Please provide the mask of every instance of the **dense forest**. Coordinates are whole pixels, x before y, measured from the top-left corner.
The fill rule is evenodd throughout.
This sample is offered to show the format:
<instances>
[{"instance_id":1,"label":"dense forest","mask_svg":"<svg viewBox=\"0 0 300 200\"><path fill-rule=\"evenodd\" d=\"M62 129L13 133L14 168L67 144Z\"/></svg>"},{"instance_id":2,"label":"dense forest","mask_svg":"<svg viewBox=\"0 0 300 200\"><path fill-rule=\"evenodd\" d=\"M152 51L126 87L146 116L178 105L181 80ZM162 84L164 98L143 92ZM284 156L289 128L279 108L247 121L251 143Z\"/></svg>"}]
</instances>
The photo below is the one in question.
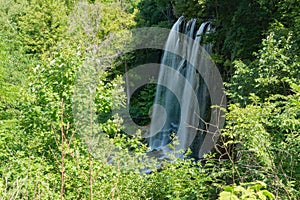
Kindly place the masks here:
<instances>
[{"instance_id":1,"label":"dense forest","mask_svg":"<svg viewBox=\"0 0 300 200\"><path fill-rule=\"evenodd\" d=\"M296 0L117 0L0 0L0 199L224 199L300 199L300 11L300 3ZM143 64L160 62L162 52L151 48L127 51L133 39L129 30L148 27L170 28L182 14L186 19L197 18L197 25L209 19L216 29L206 39L213 44L212 60L216 63L225 84L227 97L226 120L221 135L213 151L200 160L188 158L189 150L185 159L175 157L170 160L159 161L145 155L149 148L146 141L139 136L143 130L139 130L130 135L125 133L131 131L121 113L111 111L126 107L126 93L122 77L125 71ZM156 84L148 84L136 92L130 100L130 113L135 122L142 126L149 123L148 113L154 98Z\"/></svg>"}]
</instances>

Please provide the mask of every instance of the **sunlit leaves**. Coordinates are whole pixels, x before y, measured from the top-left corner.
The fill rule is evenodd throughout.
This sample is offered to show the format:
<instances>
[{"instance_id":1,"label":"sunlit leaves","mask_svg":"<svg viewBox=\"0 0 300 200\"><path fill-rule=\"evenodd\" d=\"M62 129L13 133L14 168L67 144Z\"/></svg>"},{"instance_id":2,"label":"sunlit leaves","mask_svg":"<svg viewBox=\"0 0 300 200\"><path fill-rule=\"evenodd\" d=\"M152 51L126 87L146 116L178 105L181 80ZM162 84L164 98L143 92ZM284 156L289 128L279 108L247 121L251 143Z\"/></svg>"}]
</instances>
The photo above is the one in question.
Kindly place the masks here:
<instances>
[{"instance_id":1,"label":"sunlit leaves","mask_svg":"<svg viewBox=\"0 0 300 200\"><path fill-rule=\"evenodd\" d=\"M249 94L252 93L256 94L259 98L265 99L273 94L281 94L286 95L290 94L290 83L299 83L300 73L299 68L300 70L299 57L292 50L293 41L290 33L285 36L279 36L272 32L262 42L263 47L257 54L257 60L251 63L247 64L240 61L235 61L235 72L229 85L229 92L233 100L242 104L249 102Z\"/></svg>"},{"instance_id":2,"label":"sunlit leaves","mask_svg":"<svg viewBox=\"0 0 300 200\"><path fill-rule=\"evenodd\" d=\"M17 21L19 32L19 36L18 38L21 43L21 45L25 47L28 53L36 53L40 54L45 52L49 50L59 42L62 38L67 29L68 18L67 17L67 9L63 1L57 1L35 0L30 2L28 6L24 9L24 13L19 17Z\"/></svg>"}]
</instances>

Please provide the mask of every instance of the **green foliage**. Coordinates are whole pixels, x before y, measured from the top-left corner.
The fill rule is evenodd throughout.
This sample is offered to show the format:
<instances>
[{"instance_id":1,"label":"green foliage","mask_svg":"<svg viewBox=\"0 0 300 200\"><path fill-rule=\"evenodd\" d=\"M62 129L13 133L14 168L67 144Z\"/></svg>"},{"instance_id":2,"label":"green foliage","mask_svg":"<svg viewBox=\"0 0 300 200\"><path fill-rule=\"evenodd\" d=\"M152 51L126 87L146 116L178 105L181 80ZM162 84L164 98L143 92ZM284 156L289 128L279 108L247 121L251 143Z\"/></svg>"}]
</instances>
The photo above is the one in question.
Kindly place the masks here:
<instances>
[{"instance_id":1,"label":"green foliage","mask_svg":"<svg viewBox=\"0 0 300 200\"><path fill-rule=\"evenodd\" d=\"M225 187L223 192L220 193L220 195L219 200L254 200L258 199L260 200L264 200L271 199L269 200L276 199L274 195L268 191L262 188L266 188L266 184L262 182L254 182L250 183L245 183L240 186L227 186Z\"/></svg>"},{"instance_id":2,"label":"green foliage","mask_svg":"<svg viewBox=\"0 0 300 200\"><path fill-rule=\"evenodd\" d=\"M123 106L124 106L124 102L125 98L124 88L122 87L123 81L121 76L118 76L115 78L110 82L104 81L106 76L108 76L108 74L104 74L104 78L103 79L99 81L95 98L96 108L99 113L108 113L113 109L117 109Z\"/></svg>"},{"instance_id":3,"label":"green foliage","mask_svg":"<svg viewBox=\"0 0 300 200\"><path fill-rule=\"evenodd\" d=\"M45 158L35 157L22 158L22 156L14 156L9 160L9 164L1 168L0 175L0 195L2 199L18 199L33 198L38 197L42 199L55 199L59 198L59 194L55 192L55 188L52 182L57 182L59 177L55 176L51 171L52 165L45 166Z\"/></svg>"},{"instance_id":4,"label":"green foliage","mask_svg":"<svg viewBox=\"0 0 300 200\"><path fill-rule=\"evenodd\" d=\"M243 156L243 160L244 164L251 163L265 166L267 169L271 167L272 159L270 156L269 151L271 145L270 140L270 134L265 130L264 121L270 114L270 111L258 105L250 105L245 108L240 108L235 105L230 105L229 109L229 113L227 115L227 125L229 129L228 131L226 130L223 134L231 139L224 145L229 145L234 141L235 143L240 145L239 147L241 150L237 156ZM242 164L242 162L239 163Z\"/></svg>"},{"instance_id":5,"label":"green foliage","mask_svg":"<svg viewBox=\"0 0 300 200\"><path fill-rule=\"evenodd\" d=\"M151 105L152 107L154 101L156 88L156 84L148 84L138 90L132 95L130 105L130 112L131 116L136 123L141 125L145 125L150 123L150 119L149 115L151 114Z\"/></svg>"},{"instance_id":6,"label":"green foliage","mask_svg":"<svg viewBox=\"0 0 300 200\"><path fill-rule=\"evenodd\" d=\"M16 24L18 37L14 44L9 44L10 32L1 35L1 56L1 75L0 84L6 89L1 91L1 120L0 127L1 163L0 167L1 187L1 197L9 199L33 198L56 199L61 195L68 199L79 199L89 197L89 182L86 178L89 173L89 169L99 169L95 175L99 174L99 170L104 168L102 163L97 161L94 168L87 165L90 157L83 142L76 132L76 125L73 118L73 95L77 71L87 64L95 64L96 60L94 56L93 63L89 62L89 56L93 55L89 48L92 42L103 40L110 32L129 27L134 24L132 20L128 20L131 14L126 14L119 5L112 13L107 12L110 5L104 5L102 10L108 17L99 22L100 26L98 39L83 37L82 32L67 32L68 16L63 2L51 1L35 1L18 8L13 14L13 22L7 26ZM101 68L102 72L100 77L101 81L98 85L96 102L100 112L107 112L115 106L121 106L123 99L119 86L121 82L120 77L111 81L107 79L108 73L103 73L113 65ZM108 129L114 134L121 130L116 128L120 123L109 119L106 123L102 123L103 129ZM15 58L9 52L15 52L14 46L25 48L26 53L34 53L38 55L35 61L30 63L33 59L20 50ZM9 106L17 107L22 110L18 116L6 117ZM24 73L27 81L19 80L17 67L26 67L19 70ZM109 188L106 193L94 195L105 198L111 193ZM107 174L113 168L106 162ZM95 182L95 186L100 187L107 179L103 182ZM109 102L109 106L101 110L100 106L104 105ZM118 169L114 169L110 177L113 177ZM18 94L22 85L25 92ZM107 101L98 94L105 94ZM106 24L112 24L111 28ZM120 97L112 99L112 96ZM8 118L14 118L8 122ZM105 30L104 34L100 30ZM28 70L30 75L26 75ZM13 79L8 78L13 75ZM28 91L26 82L29 86Z\"/></svg>"},{"instance_id":7,"label":"green foliage","mask_svg":"<svg viewBox=\"0 0 300 200\"><path fill-rule=\"evenodd\" d=\"M205 10L206 6L206 2L202 1L195 0L189 1L183 1L177 0L173 1L157 0L153 1L147 0L142 0L138 5L139 12L138 13L136 19L139 25L146 26L154 26L167 27L171 27L176 18L182 15L187 18L195 18L200 17L198 18L207 17L209 14Z\"/></svg>"},{"instance_id":8,"label":"green foliage","mask_svg":"<svg viewBox=\"0 0 300 200\"><path fill-rule=\"evenodd\" d=\"M223 43L222 48L220 51L222 55L224 55L231 61L239 58L242 59L252 59L252 52L258 51L260 41L261 41L263 32L267 30L269 24L271 19L271 14L273 7L271 6L266 10L256 1L241 0L243 1L226 1L218 2L216 6L216 25L220 27L220 29L217 34L217 38L219 38L219 43Z\"/></svg>"},{"instance_id":9,"label":"green foliage","mask_svg":"<svg viewBox=\"0 0 300 200\"><path fill-rule=\"evenodd\" d=\"M24 49L18 45L18 41L14 40L17 36L17 28L14 19L19 15L19 11L23 9L26 5L26 1L21 1L16 3L12 5L8 4L7 1L0 1L0 25L0 83L0 117L1 123L5 123L14 118L20 114L19 109L20 104L24 99L24 88L23 86L27 84L26 77L29 68L34 65L36 59L33 59L27 55L25 55Z\"/></svg>"},{"instance_id":10,"label":"green foliage","mask_svg":"<svg viewBox=\"0 0 300 200\"><path fill-rule=\"evenodd\" d=\"M257 60L247 65L240 61L235 61L235 72L229 85L229 93L233 101L241 103L243 105L250 101L249 100L250 94L254 94L263 100L273 94L289 95L290 91L289 83L298 83L300 77L299 68L299 57L292 49L294 42L292 39L292 33L289 33L285 36L278 36L272 31L265 40L264 38L262 45L264 45L257 55Z\"/></svg>"},{"instance_id":11,"label":"green foliage","mask_svg":"<svg viewBox=\"0 0 300 200\"><path fill-rule=\"evenodd\" d=\"M34 0L29 3L22 13L17 19L16 23L18 24L19 36L18 38L21 44L25 49L27 53L40 54L51 49L54 46L63 38L68 26L67 9L63 1L58 1Z\"/></svg>"},{"instance_id":12,"label":"green foliage","mask_svg":"<svg viewBox=\"0 0 300 200\"><path fill-rule=\"evenodd\" d=\"M173 5L175 14L177 17L182 15L188 18L195 18L202 17L206 14L204 8L204 1L202 0L194 0L188 1L174 0Z\"/></svg>"},{"instance_id":13,"label":"green foliage","mask_svg":"<svg viewBox=\"0 0 300 200\"><path fill-rule=\"evenodd\" d=\"M27 154L40 155L47 155L53 159L51 155L51 149L56 149L57 147L56 141L60 137L56 134L59 133L61 123L73 123L72 104L72 98L73 86L76 76L76 71L80 62L77 57L74 56L65 51L66 52L54 52L54 57L48 59L50 60L40 62L31 72L31 76L29 76L29 86L30 92L26 102L23 104L22 111L23 118L21 124L23 127L22 131L26 134L25 140L27 140L26 144L23 144L31 151ZM64 121L61 122L62 113L64 113Z\"/></svg>"},{"instance_id":14,"label":"green foliage","mask_svg":"<svg viewBox=\"0 0 300 200\"><path fill-rule=\"evenodd\" d=\"M103 1L95 1L95 3L89 3L85 1L80 1L74 8L70 16L71 17L69 30L70 30L72 34L72 38L77 42L85 42L80 44L81 46L95 44L100 44L100 42L106 39L112 33L118 33L126 31L126 29L131 28L135 25L134 16L135 18L135 13L125 12L120 2L112 2L100 3Z\"/></svg>"},{"instance_id":15,"label":"green foliage","mask_svg":"<svg viewBox=\"0 0 300 200\"><path fill-rule=\"evenodd\" d=\"M101 27L100 30L99 34L100 38L103 37L107 36L109 33L113 32L122 31L122 29L127 28L132 28L135 24L134 20L135 13L132 13L134 14L124 12L123 8L122 8L120 3L111 3L107 5L103 4L101 11L102 15L100 22Z\"/></svg>"},{"instance_id":16,"label":"green foliage","mask_svg":"<svg viewBox=\"0 0 300 200\"><path fill-rule=\"evenodd\" d=\"M209 199L213 198L213 193L214 187L208 184L212 179L213 177L207 176L207 172L203 168L198 166L190 160L176 160L174 164L169 163L165 163L160 172L151 173L148 178L150 183L149 188L151 188L148 198L153 199L157 199L161 198L166 199Z\"/></svg>"},{"instance_id":17,"label":"green foliage","mask_svg":"<svg viewBox=\"0 0 300 200\"><path fill-rule=\"evenodd\" d=\"M163 1L157 0L153 1L149 0L143 0L138 4L138 8L139 12L138 12L135 20L137 21L138 25L147 27L154 26L170 27L174 21L174 15L172 11L172 6L170 1Z\"/></svg>"},{"instance_id":18,"label":"green foliage","mask_svg":"<svg viewBox=\"0 0 300 200\"><path fill-rule=\"evenodd\" d=\"M290 84L293 89L293 94L286 96L276 94L271 96L262 104L258 97L253 95L250 97L252 103L243 108L237 105L230 105L228 114L226 115L227 123L226 127L223 133L224 141L221 146L226 150L222 156L230 158L233 175L233 179L238 182L250 182L254 180L261 180L265 182L276 197L279 196L283 198L298 198L299 184L294 181L299 179L299 134L300 126L299 87L294 84Z\"/></svg>"},{"instance_id":19,"label":"green foliage","mask_svg":"<svg viewBox=\"0 0 300 200\"><path fill-rule=\"evenodd\" d=\"M233 199L300 199L300 189L300 145L299 28L299 7L296 0L278 1L255 0L229 1L161 1L136 0L118 1L109 0L83 1L24 0L10 1L0 0L0 185L0 199L196 199ZM124 42L130 42L130 35L126 34L126 30L135 26L171 26L176 16L183 13L187 18L194 17L206 18L214 15L217 33L213 36L221 63L227 59L227 66L232 66L231 61L237 59L234 63L235 69L229 69L232 77L228 84L230 97L235 104L229 105L226 126L216 149L217 154L207 155L201 163L190 159L179 159L172 155L167 159L157 162L158 155L150 158L145 153L147 147L137 135L129 137L122 133L123 126L120 112L112 115L111 111L124 105L124 94L120 72L115 59L118 55L115 50L122 51L122 44L107 48L107 43L120 39ZM154 97L155 86L150 84L136 92L131 101L131 115L143 125L149 123L143 117L147 116ZM159 51L150 55L132 59L128 64L148 60L155 62L159 59ZM94 138L95 145L86 142L91 134ZM150 50L144 50L140 54L149 54ZM74 95L77 91L80 97L76 99Z\"/></svg>"},{"instance_id":20,"label":"green foliage","mask_svg":"<svg viewBox=\"0 0 300 200\"><path fill-rule=\"evenodd\" d=\"M11 119L19 112L16 109L16 108L21 97L20 92L20 86L22 82L22 77L23 75L19 70L17 66L11 66L17 63L16 58L15 56L11 56L3 47L1 50L0 57L2 57L1 61L0 62L0 89L1 87L0 94L0 120L4 120ZM9 78L12 77L14 78Z\"/></svg>"}]
</instances>

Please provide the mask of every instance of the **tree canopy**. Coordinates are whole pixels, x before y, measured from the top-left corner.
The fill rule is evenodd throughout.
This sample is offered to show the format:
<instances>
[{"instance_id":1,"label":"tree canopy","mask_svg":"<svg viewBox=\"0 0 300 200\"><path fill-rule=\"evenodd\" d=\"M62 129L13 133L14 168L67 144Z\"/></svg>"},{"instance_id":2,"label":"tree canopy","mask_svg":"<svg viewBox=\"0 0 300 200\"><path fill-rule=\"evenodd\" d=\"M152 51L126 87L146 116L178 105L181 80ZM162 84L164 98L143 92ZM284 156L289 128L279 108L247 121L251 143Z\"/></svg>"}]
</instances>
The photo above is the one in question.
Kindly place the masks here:
<instances>
[{"instance_id":1,"label":"tree canopy","mask_svg":"<svg viewBox=\"0 0 300 200\"><path fill-rule=\"evenodd\" d=\"M300 59L300 25L299 2L295 0L222 0L88 0L0 0L0 199L219 199L300 199ZM179 159L174 155L173 161L158 161L145 156L148 149L147 142L139 136L143 129L131 135L125 134L126 118L122 118L122 113L111 112L126 105L126 92L123 85L122 74L136 66L150 62L160 62L161 50L145 49L123 54L124 46L132 41L131 34L127 30L144 27L159 27L170 28L182 14L186 19L197 18L197 24L210 19L216 31L209 36L208 41L213 43L213 59L222 74L229 102L226 112L226 123L221 136L212 152L199 161L189 158L189 150L184 159ZM137 90L130 101L130 113L135 122L144 125L149 123L149 110L153 103L156 84L149 84ZM96 145L85 142L88 137L102 142L98 150L90 151ZM96 135L97 131L105 134ZM114 41L116 46L110 46Z\"/></svg>"}]
</instances>

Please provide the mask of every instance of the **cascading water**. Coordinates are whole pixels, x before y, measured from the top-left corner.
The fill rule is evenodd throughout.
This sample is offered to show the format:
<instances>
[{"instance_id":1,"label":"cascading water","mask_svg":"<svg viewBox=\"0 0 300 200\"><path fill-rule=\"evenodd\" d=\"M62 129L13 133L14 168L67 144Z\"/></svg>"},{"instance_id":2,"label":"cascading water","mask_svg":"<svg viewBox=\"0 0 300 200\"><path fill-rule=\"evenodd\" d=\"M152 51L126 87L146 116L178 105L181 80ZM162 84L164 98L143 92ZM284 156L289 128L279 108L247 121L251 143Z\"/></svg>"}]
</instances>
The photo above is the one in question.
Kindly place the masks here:
<instances>
[{"instance_id":1,"label":"cascading water","mask_svg":"<svg viewBox=\"0 0 300 200\"><path fill-rule=\"evenodd\" d=\"M179 144L176 145L176 148L185 150L189 147L192 151L192 157L199 158L200 155L198 153L203 141L205 134L205 125L204 121L208 120L210 116L210 99L207 87L197 69L205 64L202 59L203 54L199 53L201 47L211 54L211 44L200 45L203 40L203 34L207 33L212 30L209 22L203 22L195 34L196 19L192 19L185 24L184 17L180 17L177 22L173 25L165 45L165 50L161 61L161 65L170 67L184 77L185 81L183 85L180 76L171 75L165 67L161 67L159 76L154 105L161 105L159 106L154 106L152 112L149 143L151 150L163 151L165 155L169 150L167 146L171 141L172 133L177 136ZM197 98L190 98L195 94ZM164 112L160 112L163 106ZM165 123L162 125L162 120ZM173 88L171 91L169 88ZM173 51L168 51L168 49Z\"/></svg>"}]
</instances>

